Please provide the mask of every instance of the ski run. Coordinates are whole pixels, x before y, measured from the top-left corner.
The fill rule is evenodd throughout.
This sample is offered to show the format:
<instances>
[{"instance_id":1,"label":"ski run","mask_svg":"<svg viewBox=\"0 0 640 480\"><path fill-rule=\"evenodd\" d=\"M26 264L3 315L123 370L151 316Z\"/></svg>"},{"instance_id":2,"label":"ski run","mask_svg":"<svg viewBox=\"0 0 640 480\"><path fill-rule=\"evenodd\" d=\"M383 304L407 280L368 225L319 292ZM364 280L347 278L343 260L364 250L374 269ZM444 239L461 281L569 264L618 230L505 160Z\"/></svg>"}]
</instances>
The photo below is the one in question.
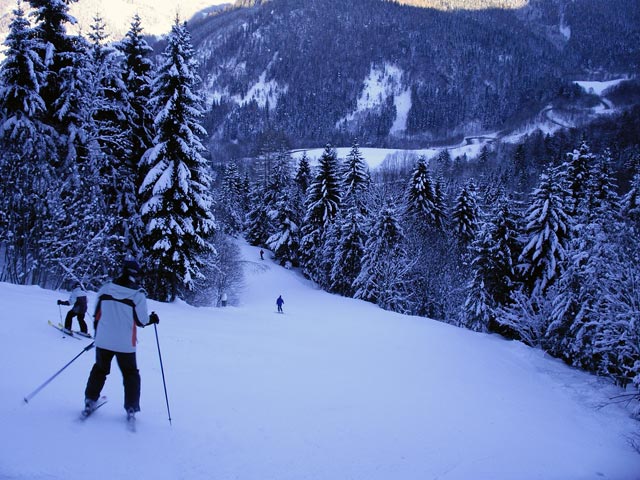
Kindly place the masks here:
<instances>
[{"instance_id":1,"label":"ski run","mask_svg":"<svg viewBox=\"0 0 640 480\"><path fill-rule=\"evenodd\" d=\"M85 422L76 421L84 402L84 389L95 355L93 348L82 355L26 405L22 398L80 352L89 339L73 343L46 325L47 319L57 315L56 299L65 293L1 283L0 408L2 443L0 450L0 479L22 480L150 479L159 480L436 480L639 480L640 456L629 443L640 430L627 405L615 399L625 393L604 380L570 368L542 352L496 336L475 333L435 321L391 313L364 302L328 294L314 287L295 270L287 270L272 262L269 251L260 262L258 249L241 244L246 276L238 305L221 308L195 308L178 301L171 304L149 303L162 319L157 329L164 367L172 424L168 419L154 328L139 329L138 362L142 379L141 411L137 415L136 435L127 432L121 375L115 361L102 393L111 400ZM282 294L285 316L275 313L275 299ZM91 312L96 292L88 292Z\"/></svg>"}]
</instances>

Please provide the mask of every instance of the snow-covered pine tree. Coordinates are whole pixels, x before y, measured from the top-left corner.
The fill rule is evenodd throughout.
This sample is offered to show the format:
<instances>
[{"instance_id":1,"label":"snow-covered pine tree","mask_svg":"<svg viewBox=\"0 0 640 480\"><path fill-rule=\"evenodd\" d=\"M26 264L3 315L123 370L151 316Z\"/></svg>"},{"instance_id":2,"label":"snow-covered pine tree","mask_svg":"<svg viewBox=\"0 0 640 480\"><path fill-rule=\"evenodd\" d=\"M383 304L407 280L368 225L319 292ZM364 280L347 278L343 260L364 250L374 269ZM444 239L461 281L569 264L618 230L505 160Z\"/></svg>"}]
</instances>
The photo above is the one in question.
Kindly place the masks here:
<instances>
[{"instance_id":1,"label":"snow-covered pine tree","mask_svg":"<svg viewBox=\"0 0 640 480\"><path fill-rule=\"evenodd\" d=\"M105 220L101 215L104 209L97 171L97 163L100 152L96 141L96 130L91 118L92 98L92 69L89 65L86 41L81 37L66 34L66 25L75 21L68 12L71 1L45 0L29 0L32 10L30 14L35 20L32 33L40 59L45 68L40 93L45 105L45 111L42 116L43 122L54 128L45 133L50 137L47 143L55 144L57 151L50 151L46 158L56 172L48 185L50 195L57 197L58 201L50 202L51 222L41 240L41 245L46 254L41 263L50 273L49 279L52 286L58 286L63 279L86 280L101 274L95 266L103 263L100 259L104 252L104 238L100 233ZM97 242L100 246L94 249L88 249L88 245Z\"/></svg>"},{"instance_id":2,"label":"snow-covered pine tree","mask_svg":"<svg viewBox=\"0 0 640 480\"><path fill-rule=\"evenodd\" d=\"M232 161L224 165L222 171L220 187L216 200L216 217L222 231L227 234L232 235L237 235L243 230L244 218L245 214L243 205L244 201L243 196L243 182L237 164Z\"/></svg>"},{"instance_id":3,"label":"snow-covered pine tree","mask_svg":"<svg viewBox=\"0 0 640 480\"><path fill-rule=\"evenodd\" d=\"M307 208L302 228L301 253L301 263L304 274L321 285L327 286L329 272L323 270L323 266L327 264L326 259L322 258L323 247L325 240L325 230L334 219L340 207L342 196L339 164L336 152L331 145L327 145L321 157L313 179L307 190L306 207Z\"/></svg>"},{"instance_id":4,"label":"snow-covered pine tree","mask_svg":"<svg viewBox=\"0 0 640 480\"><path fill-rule=\"evenodd\" d=\"M410 222L422 231L439 227L442 225L436 225L436 220L440 218L436 213L436 196L435 185L428 168L426 157L421 156L418 160L411 174L409 181L405 190L404 207L404 211Z\"/></svg>"},{"instance_id":5,"label":"snow-covered pine tree","mask_svg":"<svg viewBox=\"0 0 640 480\"><path fill-rule=\"evenodd\" d=\"M37 51L37 44L32 37L29 22L19 4L14 11L5 43L5 57L0 67L0 170L0 176L3 180L3 187L0 191L0 248L4 253L4 258L0 260L0 280L23 284L40 283L45 276L42 266L43 253L40 240L51 221L51 196L50 183L55 176L51 166L47 161L50 156L55 156L55 147L52 143L53 131L42 121L47 108L39 92L45 78L45 67Z\"/></svg>"},{"instance_id":6,"label":"snow-covered pine tree","mask_svg":"<svg viewBox=\"0 0 640 480\"><path fill-rule=\"evenodd\" d=\"M500 329L500 320L494 311L498 308L504 307L511 302L511 294L517 284L517 276L515 268L520 247L518 239L517 219L510 207L510 200L502 197L488 219L481 225L477 238L471 245L472 259L471 265L472 275L465 305L465 325L472 330L481 331L492 331L508 334Z\"/></svg>"},{"instance_id":7,"label":"snow-covered pine tree","mask_svg":"<svg viewBox=\"0 0 640 480\"><path fill-rule=\"evenodd\" d=\"M625 343L618 335L612 342L611 333L619 328L613 327L605 288L616 281L616 272L624 270L624 265L620 262L619 237L621 223L618 218L619 202L608 168L608 158L588 165L587 180L581 190L584 196L579 203L578 214L572 218L576 225L567 248L567 265L558 281L558 294L554 299L554 307L547 332L547 347L551 353L577 366L592 371L599 371L603 358L608 360L607 370L613 375L616 365L610 361L612 353Z\"/></svg>"},{"instance_id":8,"label":"snow-covered pine tree","mask_svg":"<svg viewBox=\"0 0 640 480\"><path fill-rule=\"evenodd\" d=\"M269 214L269 209L264 200L264 187L262 183L258 183L253 185L250 195L250 204L245 223L245 236L249 244L256 246L267 247L267 241L271 235L270 225L271 221Z\"/></svg>"},{"instance_id":9,"label":"snow-covered pine tree","mask_svg":"<svg viewBox=\"0 0 640 480\"><path fill-rule=\"evenodd\" d=\"M34 19L33 26L33 36L37 43L37 48L42 61L46 68L45 73L45 80L41 88L41 94L47 110L44 122L55 127L65 129L64 119L59 118L59 109L53 106L62 94L62 85L60 79L61 71L74 63L74 58L77 48L76 41L66 33L66 24L75 24L77 20L69 14L69 5L78 0L28 0L32 10L29 15ZM59 160L55 158L50 160L55 163Z\"/></svg>"},{"instance_id":10,"label":"snow-covered pine tree","mask_svg":"<svg viewBox=\"0 0 640 480\"><path fill-rule=\"evenodd\" d=\"M306 150L298 163L298 167L295 176L295 181L301 194L303 199L306 195L307 189L311 181L312 173Z\"/></svg>"},{"instance_id":11,"label":"snow-covered pine tree","mask_svg":"<svg viewBox=\"0 0 640 480\"><path fill-rule=\"evenodd\" d=\"M434 161L436 169L436 171L439 176L446 177L450 176L452 167L452 161L450 153L448 149L444 149L436 156Z\"/></svg>"},{"instance_id":12,"label":"snow-covered pine tree","mask_svg":"<svg viewBox=\"0 0 640 480\"><path fill-rule=\"evenodd\" d=\"M620 249L618 253L623 253L617 258L616 266L607 272L608 276L607 281L603 283L603 292L605 296L607 309L607 322L601 326L595 338L595 350L599 359L598 373L613 378L616 383L624 388L629 384L633 384L636 389L640 389L640 263L636 260L630 262L624 251Z\"/></svg>"},{"instance_id":13,"label":"snow-covered pine tree","mask_svg":"<svg viewBox=\"0 0 640 480\"><path fill-rule=\"evenodd\" d=\"M636 232L640 233L640 173L636 173L633 177L629 191L624 196L621 201L621 211L624 218Z\"/></svg>"},{"instance_id":14,"label":"snow-covered pine tree","mask_svg":"<svg viewBox=\"0 0 640 480\"><path fill-rule=\"evenodd\" d=\"M138 257L140 252L141 223L139 213L137 161L132 160L132 144L133 138L131 128L133 115L131 103L132 97L124 81L124 58L118 50L107 43L108 37L105 31L105 24L101 17L95 16L89 35L93 68L93 84L94 90L92 116L95 123L102 157L100 164L100 174L107 207L114 229L110 234L114 240L119 239L114 245L113 257L118 266L128 256Z\"/></svg>"},{"instance_id":15,"label":"snow-covered pine tree","mask_svg":"<svg viewBox=\"0 0 640 480\"><path fill-rule=\"evenodd\" d=\"M153 65L151 58L153 51L144 38L141 18L136 13L125 36L116 46L123 56L122 78L129 96L129 109L126 113L130 116L128 133L130 137L128 142L131 146L131 158L132 166L137 166L144 153L153 145L154 132L153 115L150 109L152 87Z\"/></svg>"},{"instance_id":16,"label":"snow-covered pine tree","mask_svg":"<svg viewBox=\"0 0 640 480\"><path fill-rule=\"evenodd\" d=\"M47 247L47 263L51 271L60 277L60 282L79 281L89 288L96 288L110 275L118 260L115 255L122 240L113 235L115 219L108 211L100 167L105 162L98 140L98 130L93 114L97 99L93 74L95 70L89 51L89 46L85 38L71 37L71 49L67 54L68 64L61 68L57 78L60 96L52 103L53 111L59 123L58 130L60 142L60 161L57 171L61 182L59 193L61 201L55 213L56 225L42 241Z\"/></svg>"},{"instance_id":17,"label":"snow-covered pine tree","mask_svg":"<svg viewBox=\"0 0 640 480\"><path fill-rule=\"evenodd\" d=\"M527 191L529 186L528 175L528 162L526 156L525 144L523 142L517 146L512 162L513 162L512 169L513 172L512 177L515 182L514 186L518 192L522 192Z\"/></svg>"},{"instance_id":18,"label":"snow-covered pine tree","mask_svg":"<svg viewBox=\"0 0 640 480\"><path fill-rule=\"evenodd\" d=\"M278 201L280 195L284 189L290 189L292 185L291 174L291 158L290 153L284 150L280 150L275 154L270 162L271 164L265 178L264 201L268 208L273 208Z\"/></svg>"},{"instance_id":19,"label":"snow-covered pine tree","mask_svg":"<svg viewBox=\"0 0 640 480\"><path fill-rule=\"evenodd\" d=\"M523 275L527 291L533 295L541 295L560 275L564 266L567 245L570 238L572 224L564 203L564 187L563 176L551 167L546 173L541 174L539 186L534 190L531 202L525 214L524 239L523 243L524 247L519 257L519 268Z\"/></svg>"},{"instance_id":20,"label":"snow-covered pine tree","mask_svg":"<svg viewBox=\"0 0 640 480\"><path fill-rule=\"evenodd\" d=\"M367 201L366 197L371 181L370 173L367 165L360 151L358 143L354 143L349 153L346 158L342 168L343 187L342 200L345 205L353 204L357 206L361 209L362 213L366 215L366 205Z\"/></svg>"},{"instance_id":21,"label":"snow-covered pine tree","mask_svg":"<svg viewBox=\"0 0 640 480\"><path fill-rule=\"evenodd\" d=\"M353 284L355 291L354 297L375 303L382 308L406 314L408 303L408 291L407 278L412 266L405 250L404 234L398 219L398 211L393 205L389 204L378 213L373 227L369 234L366 244L360 272Z\"/></svg>"},{"instance_id":22,"label":"snow-covered pine tree","mask_svg":"<svg viewBox=\"0 0 640 480\"><path fill-rule=\"evenodd\" d=\"M567 207L572 215L576 215L580 207L581 202L585 199L587 187L592 167L596 160L595 156L590 150L590 148L586 141L583 141L579 148L567 154L568 159L564 166L566 174L567 184Z\"/></svg>"},{"instance_id":23,"label":"snow-covered pine tree","mask_svg":"<svg viewBox=\"0 0 640 480\"><path fill-rule=\"evenodd\" d=\"M444 191L444 182L441 176L439 176L435 179L434 188L434 194L433 203L434 207L432 212L433 214L433 223L436 229L440 231L444 231L447 223L447 217L446 213L447 209L447 203Z\"/></svg>"},{"instance_id":24,"label":"snow-covered pine tree","mask_svg":"<svg viewBox=\"0 0 640 480\"><path fill-rule=\"evenodd\" d=\"M299 229L296 216L296 209L293 203L290 188L286 188L281 191L278 199L273 207L269 212L269 216L276 231L267 239L267 246L273 253L275 259L279 261L280 265L287 265L298 266L299 244Z\"/></svg>"},{"instance_id":25,"label":"snow-covered pine tree","mask_svg":"<svg viewBox=\"0 0 640 480\"><path fill-rule=\"evenodd\" d=\"M361 263L363 258L366 239L365 220L359 208L353 205L347 209L337 226L340 230L339 235L339 241L333 253L333 261L330 276L330 286L331 290L345 296L352 297L355 292L353 284L361 269Z\"/></svg>"},{"instance_id":26,"label":"snow-covered pine tree","mask_svg":"<svg viewBox=\"0 0 640 480\"><path fill-rule=\"evenodd\" d=\"M295 203L291 174L291 158L289 153L285 151L280 151L273 162L264 194L264 200L270 221L269 226L270 235L266 242L268 248L273 251L275 259L279 261L282 266L289 262L293 265L298 265L299 247L299 225L300 221Z\"/></svg>"},{"instance_id":27,"label":"snow-covered pine tree","mask_svg":"<svg viewBox=\"0 0 640 480\"><path fill-rule=\"evenodd\" d=\"M141 166L141 160L145 152L153 146L154 130L154 120L151 108L152 77L154 69L151 57L153 50L144 38L141 18L136 14L133 18L128 31L123 39L115 45L121 54L122 65L120 70L128 99L128 106L125 110L127 117L127 127L123 132L127 137L127 144L130 150L129 154L125 161L125 169L133 178L135 197L130 199L134 203L122 209L133 212L125 225L126 244L127 248L132 251L132 255L136 257L140 254L142 233L142 222L140 218L140 201L139 190L147 170Z\"/></svg>"},{"instance_id":28,"label":"snow-covered pine tree","mask_svg":"<svg viewBox=\"0 0 640 480\"><path fill-rule=\"evenodd\" d=\"M475 185L472 181L468 181L461 189L456 199L451 215L453 225L454 233L459 242L462 246L466 246L470 244L475 237L480 219L476 196L476 190Z\"/></svg>"},{"instance_id":29,"label":"snow-covered pine tree","mask_svg":"<svg viewBox=\"0 0 640 480\"><path fill-rule=\"evenodd\" d=\"M149 271L154 272L154 283L148 285L154 297L163 300L173 300L184 292L192 289L195 280L201 277L200 269L204 257L214 249L210 239L216 227L216 223L212 213L212 202L209 168L201 153L205 150L199 138L207 134L200 123L202 115L202 106L196 91L199 81L196 71L197 63L187 28L177 17L168 38L153 86L153 109L156 113L154 146L144 154L143 163L149 169L140 190L143 200L142 217L145 228L144 244L147 255L144 260Z\"/></svg>"},{"instance_id":30,"label":"snow-covered pine tree","mask_svg":"<svg viewBox=\"0 0 640 480\"><path fill-rule=\"evenodd\" d=\"M311 168L308 157L305 151L299 161L295 172L294 181L292 187L292 200L295 211L295 218L299 219L299 228L302 224L302 219L304 219L306 212L305 204L308 186L311 181ZM301 234L301 230L299 230L299 234Z\"/></svg>"}]
</instances>

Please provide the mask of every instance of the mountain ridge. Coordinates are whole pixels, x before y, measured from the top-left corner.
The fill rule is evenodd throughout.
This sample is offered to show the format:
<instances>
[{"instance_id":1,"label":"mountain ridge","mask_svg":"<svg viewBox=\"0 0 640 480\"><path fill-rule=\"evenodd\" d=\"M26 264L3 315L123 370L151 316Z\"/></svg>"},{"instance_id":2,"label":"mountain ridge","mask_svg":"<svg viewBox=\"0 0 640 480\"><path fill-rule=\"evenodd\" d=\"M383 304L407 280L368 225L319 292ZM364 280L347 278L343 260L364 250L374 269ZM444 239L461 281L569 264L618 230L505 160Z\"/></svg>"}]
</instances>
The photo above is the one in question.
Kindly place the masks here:
<instances>
[{"instance_id":1,"label":"mountain ridge","mask_svg":"<svg viewBox=\"0 0 640 480\"><path fill-rule=\"evenodd\" d=\"M211 134L210 144L250 145L264 132L281 131L291 139L294 146L321 145L328 141L347 144L356 137L364 144L383 146L404 144L413 146L446 138L514 127L536 116L548 103L580 95L572 81L594 78L603 79L637 75L640 52L634 40L639 37L640 14L630 0L613 0L606 8L593 1L533 0L521 9L462 10L446 11L404 5L381 0L355 0L346 6L331 0L274 0L228 10L219 15L190 23L195 48L199 56L205 96L210 109L205 126ZM605 32L615 26L618 36L608 40ZM601 16L607 7L611 10L608 17ZM366 85L377 87L366 93ZM399 112L406 116L399 122Z\"/></svg>"}]
</instances>

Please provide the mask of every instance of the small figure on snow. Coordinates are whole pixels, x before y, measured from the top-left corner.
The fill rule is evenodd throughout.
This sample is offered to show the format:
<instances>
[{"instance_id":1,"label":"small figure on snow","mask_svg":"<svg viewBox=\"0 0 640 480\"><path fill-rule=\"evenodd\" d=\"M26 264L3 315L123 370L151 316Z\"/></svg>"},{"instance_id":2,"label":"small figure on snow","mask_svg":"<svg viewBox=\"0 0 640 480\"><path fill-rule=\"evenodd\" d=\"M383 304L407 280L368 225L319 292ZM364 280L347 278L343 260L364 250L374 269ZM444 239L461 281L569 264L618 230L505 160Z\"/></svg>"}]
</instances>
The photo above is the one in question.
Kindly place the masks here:
<instances>
[{"instance_id":1,"label":"small figure on snow","mask_svg":"<svg viewBox=\"0 0 640 480\"><path fill-rule=\"evenodd\" d=\"M227 305L228 298L226 293L224 291L221 296L221 306L224 307Z\"/></svg>"},{"instance_id":2,"label":"small figure on snow","mask_svg":"<svg viewBox=\"0 0 640 480\"><path fill-rule=\"evenodd\" d=\"M284 299L283 301L281 294L277 299L276 301L277 307L279 313L283 313L282 305L284 304Z\"/></svg>"},{"instance_id":3,"label":"small figure on snow","mask_svg":"<svg viewBox=\"0 0 640 480\"><path fill-rule=\"evenodd\" d=\"M159 318L155 312L148 314L145 292L138 285L141 270L136 261L128 260L124 262L122 274L119 278L102 286L98 291L94 317L96 360L87 382L85 393L85 406L84 415L89 415L95 407L111 367L112 358L115 356L123 377L124 391L124 407L127 412L127 419L131 421L135 420L135 412L140 411L139 401L140 397L140 377L136 359L136 332L137 326L143 327L152 324L159 324Z\"/></svg>"},{"instance_id":4,"label":"small figure on snow","mask_svg":"<svg viewBox=\"0 0 640 480\"><path fill-rule=\"evenodd\" d=\"M264 251L261 249L259 253L260 253L260 256L261 260L264 260Z\"/></svg>"},{"instance_id":5,"label":"small figure on snow","mask_svg":"<svg viewBox=\"0 0 640 480\"><path fill-rule=\"evenodd\" d=\"M65 333L72 336L72 321L74 317L77 317L81 332L88 335L88 330L87 325L84 319L87 309L87 296L80 283L75 282L69 300L58 300L56 304L60 305L73 306L68 312L65 319L64 326Z\"/></svg>"}]
</instances>

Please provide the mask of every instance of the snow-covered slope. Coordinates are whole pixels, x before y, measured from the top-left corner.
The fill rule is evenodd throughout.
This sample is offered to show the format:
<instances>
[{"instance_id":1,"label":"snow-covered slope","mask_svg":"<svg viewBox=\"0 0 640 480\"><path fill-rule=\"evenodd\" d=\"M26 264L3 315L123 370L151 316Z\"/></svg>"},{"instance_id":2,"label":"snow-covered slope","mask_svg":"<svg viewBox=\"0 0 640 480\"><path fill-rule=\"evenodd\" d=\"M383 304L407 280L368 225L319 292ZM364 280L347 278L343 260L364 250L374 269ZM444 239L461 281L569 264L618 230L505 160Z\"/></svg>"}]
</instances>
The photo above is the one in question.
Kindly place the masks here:
<instances>
[{"instance_id":1,"label":"snow-covered slope","mask_svg":"<svg viewBox=\"0 0 640 480\"><path fill-rule=\"evenodd\" d=\"M169 425L154 332L150 327L139 332L138 359L142 377L142 405L136 434L126 431L120 373L114 361L104 392L111 400L84 424L77 420L94 351L84 354L25 406L22 399L83 349L87 342L62 337L45 322L60 318L56 301L68 294L0 283L0 329L0 420L1 426L0 478L81 480L92 479L340 480L509 479L574 480L599 479L632 480L640 478L640 455L631 448L627 438L639 429L622 405L607 400L621 391L516 342L463 330L434 321L385 312L370 304L323 293L294 271L284 270L268 259L260 261L257 249L242 245L247 279L239 305L223 308L193 308L182 303L150 305L160 314L159 333L173 423ZM281 293L285 299L284 315L276 314L275 299Z\"/></svg>"}]
</instances>

